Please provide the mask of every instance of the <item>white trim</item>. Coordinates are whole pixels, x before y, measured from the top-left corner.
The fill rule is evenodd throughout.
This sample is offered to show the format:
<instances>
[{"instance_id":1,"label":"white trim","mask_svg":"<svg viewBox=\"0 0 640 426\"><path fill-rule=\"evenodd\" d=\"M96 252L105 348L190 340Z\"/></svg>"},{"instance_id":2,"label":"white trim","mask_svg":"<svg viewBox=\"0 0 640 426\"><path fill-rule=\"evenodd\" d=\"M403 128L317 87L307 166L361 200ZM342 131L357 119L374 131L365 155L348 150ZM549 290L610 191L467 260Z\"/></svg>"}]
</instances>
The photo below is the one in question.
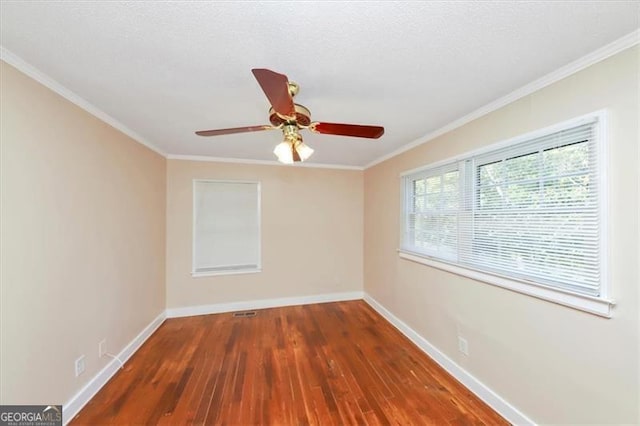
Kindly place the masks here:
<instances>
[{"instance_id":1,"label":"white trim","mask_svg":"<svg viewBox=\"0 0 640 426\"><path fill-rule=\"evenodd\" d=\"M4 47L0 45L0 59L16 68L20 71L92 115L123 133L139 143L164 157L168 155L155 145L137 133L89 102L25 61L21 58Z\"/></svg>"},{"instance_id":2,"label":"white trim","mask_svg":"<svg viewBox=\"0 0 640 426\"><path fill-rule=\"evenodd\" d=\"M364 171L364 167L359 166L324 164L304 162L287 165L274 160L262 160L203 156L197 155L188 155L168 154L152 143L114 118L33 66L3 46L0 46L0 59L11 65L20 71L84 110L94 116L130 137L134 140L166 158L173 160L198 161L264 165L279 166L335 169Z\"/></svg>"},{"instance_id":3,"label":"white trim","mask_svg":"<svg viewBox=\"0 0 640 426\"><path fill-rule=\"evenodd\" d=\"M430 257L427 253L418 253L406 248L397 249L401 258L412 261L496 286L607 318L611 318L611 311L615 303L611 298L611 286L607 268L608 255L607 248L608 205L606 180L607 160L607 111L603 109L567 120L468 152L400 173L401 181L402 206L400 241L401 246L406 227L407 205L409 198L405 181L407 177L450 164L475 158L496 151L560 131L589 123L596 123L598 157L597 165L600 184L599 188L600 230L600 256L602 281L600 287L600 295L596 297L584 295L534 282L496 274Z\"/></svg>"},{"instance_id":4,"label":"white trim","mask_svg":"<svg viewBox=\"0 0 640 426\"><path fill-rule=\"evenodd\" d=\"M478 281L503 288L551 302L607 318L611 318L611 308L615 305L614 301L603 298L577 294L559 289L531 282L526 282L503 276L495 275L433 259L398 249L400 258L418 263Z\"/></svg>"},{"instance_id":5,"label":"white trim","mask_svg":"<svg viewBox=\"0 0 640 426\"><path fill-rule=\"evenodd\" d=\"M63 405L63 424L66 424L77 415L80 411L110 379L120 368L120 364L113 358L102 370L98 373L79 391ZM132 340L116 357L124 364L158 328L164 321L166 317L166 311L163 311Z\"/></svg>"},{"instance_id":6,"label":"white trim","mask_svg":"<svg viewBox=\"0 0 640 426\"><path fill-rule=\"evenodd\" d=\"M346 165L337 165L305 162L301 162L290 164L284 164L274 160L259 160L253 159L231 158L217 157L194 155L178 155L170 154L166 156L170 160L192 161L211 162L233 163L240 164L252 164L273 166L290 167L317 168L351 170L363 171L365 167Z\"/></svg>"},{"instance_id":7,"label":"white trim","mask_svg":"<svg viewBox=\"0 0 640 426\"><path fill-rule=\"evenodd\" d=\"M197 272L191 272L191 276L195 278L207 277L212 276L234 275L249 274L258 273L262 272L262 268L256 269L232 270L223 271L219 271Z\"/></svg>"},{"instance_id":8,"label":"white trim","mask_svg":"<svg viewBox=\"0 0 640 426\"><path fill-rule=\"evenodd\" d=\"M604 110L598 117L598 124L596 128L598 145L597 160L598 185L600 226L599 230L600 236L600 271L602 279L602 284L600 288L600 297L604 299L608 299L613 297L611 276L609 274L610 253L609 252L609 228L610 224L609 184L609 169L611 166L609 163L609 147L610 141L608 116Z\"/></svg>"},{"instance_id":9,"label":"white trim","mask_svg":"<svg viewBox=\"0 0 640 426\"><path fill-rule=\"evenodd\" d=\"M535 425L535 422L529 418L483 383L448 357L436 347L388 310L366 292L363 299L375 310L438 364L459 381L468 389L486 403L508 421L515 425Z\"/></svg>"},{"instance_id":10,"label":"white trim","mask_svg":"<svg viewBox=\"0 0 640 426\"><path fill-rule=\"evenodd\" d=\"M427 142L526 96L607 58L640 42L640 29L635 31L540 78L454 121L362 166L303 163L297 164L293 167L304 167L355 170L364 170ZM136 141L168 159L180 160L222 162L246 164L256 164L286 166L276 161L226 158L205 156L168 154L123 124L62 85L4 47L0 45L0 59L6 62L96 117L127 135Z\"/></svg>"},{"instance_id":11,"label":"white trim","mask_svg":"<svg viewBox=\"0 0 640 426\"><path fill-rule=\"evenodd\" d=\"M462 117L399 148L372 161L363 167L367 169L373 166L432 140L440 136L505 106L561 80L639 43L640 39L640 29L635 31L548 74Z\"/></svg>"},{"instance_id":12,"label":"white trim","mask_svg":"<svg viewBox=\"0 0 640 426\"><path fill-rule=\"evenodd\" d=\"M598 136L600 141L606 141L605 127L607 116L607 109L602 109L579 116L538 129L522 134L469 151L466 151L461 154L401 172L399 177L403 177L429 169L443 166L451 163L465 160L513 145L563 130L569 127L576 127L583 124L591 123L597 121L599 130Z\"/></svg>"},{"instance_id":13,"label":"white trim","mask_svg":"<svg viewBox=\"0 0 640 426\"><path fill-rule=\"evenodd\" d=\"M348 292L323 294L305 296L292 297L247 301L243 301L206 305L169 308L166 311L167 318L186 317L191 316L259 309L300 305L343 301L358 300L362 300L365 294L361 291Z\"/></svg>"},{"instance_id":14,"label":"white trim","mask_svg":"<svg viewBox=\"0 0 640 426\"><path fill-rule=\"evenodd\" d=\"M176 308L168 308L160 314L117 355L125 363L158 328L166 318L172 318L267 308L364 299L373 308L443 368L452 375L471 391L511 423L517 425L535 425L535 423L497 394L449 358L424 338L399 319L368 294L362 291L324 294L318 295L236 302ZM63 406L63 424L68 424L108 381L118 371L119 365L114 358L106 366Z\"/></svg>"}]
</instances>

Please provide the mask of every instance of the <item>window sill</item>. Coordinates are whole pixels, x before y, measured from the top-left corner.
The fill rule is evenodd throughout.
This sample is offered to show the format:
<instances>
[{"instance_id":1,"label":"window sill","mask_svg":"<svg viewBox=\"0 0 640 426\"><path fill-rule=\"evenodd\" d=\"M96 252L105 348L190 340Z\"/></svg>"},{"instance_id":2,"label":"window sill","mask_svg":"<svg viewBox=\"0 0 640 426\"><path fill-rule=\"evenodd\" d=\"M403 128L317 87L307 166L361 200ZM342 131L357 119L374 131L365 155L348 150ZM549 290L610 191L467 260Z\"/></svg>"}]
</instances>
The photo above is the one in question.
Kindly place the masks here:
<instances>
[{"instance_id":1,"label":"window sill","mask_svg":"<svg viewBox=\"0 0 640 426\"><path fill-rule=\"evenodd\" d=\"M611 318L611 309L615 304L612 300L596 297L581 295L541 285L538 285L470 269L425 257L418 254L399 249L398 252L400 258L415 262L462 276L492 285L508 289L520 293L586 312L606 318Z\"/></svg>"},{"instance_id":2,"label":"window sill","mask_svg":"<svg viewBox=\"0 0 640 426\"><path fill-rule=\"evenodd\" d=\"M220 271L195 272L191 272L191 276L194 278L214 276L232 275L247 274L257 273L261 272L261 269L248 269L244 270Z\"/></svg>"}]
</instances>

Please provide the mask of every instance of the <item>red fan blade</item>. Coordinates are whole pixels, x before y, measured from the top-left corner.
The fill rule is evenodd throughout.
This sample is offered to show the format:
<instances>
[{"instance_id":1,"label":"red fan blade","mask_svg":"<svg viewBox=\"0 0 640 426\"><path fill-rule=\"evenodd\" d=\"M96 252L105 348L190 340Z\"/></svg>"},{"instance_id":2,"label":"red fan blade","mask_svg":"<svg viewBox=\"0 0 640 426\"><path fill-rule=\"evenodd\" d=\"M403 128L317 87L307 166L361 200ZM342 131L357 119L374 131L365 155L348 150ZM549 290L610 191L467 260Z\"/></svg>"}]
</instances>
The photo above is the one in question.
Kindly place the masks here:
<instances>
[{"instance_id":1,"label":"red fan blade","mask_svg":"<svg viewBox=\"0 0 640 426\"><path fill-rule=\"evenodd\" d=\"M258 125L256 126L252 126L233 128L222 129L212 130L196 131L195 133L200 136L213 136L240 133L259 131L266 130L275 129L275 127L268 125Z\"/></svg>"},{"instance_id":2,"label":"red fan blade","mask_svg":"<svg viewBox=\"0 0 640 426\"><path fill-rule=\"evenodd\" d=\"M282 116L295 117L295 112L293 100L289 92L289 87L287 75L280 74L267 69L252 69L252 72L275 111Z\"/></svg>"},{"instance_id":3,"label":"red fan blade","mask_svg":"<svg viewBox=\"0 0 640 426\"><path fill-rule=\"evenodd\" d=\"M308 127L312 131L323 134L329 134L347 136L376 139L380 137L384 134L384 127L376 126L362 125L331 123L315 122Z\"/></svg>"},{"instance_id":4,"label":"red fan blade","mask_svg":"<svg viewBox=\"0 0 640 426\"><path fill-rule=\"evenodd\" d=\"M294 162L300 162L301 160L299 153L297 151L293 145L292 146L292 157Z\"/></svg>"}]
</instances>

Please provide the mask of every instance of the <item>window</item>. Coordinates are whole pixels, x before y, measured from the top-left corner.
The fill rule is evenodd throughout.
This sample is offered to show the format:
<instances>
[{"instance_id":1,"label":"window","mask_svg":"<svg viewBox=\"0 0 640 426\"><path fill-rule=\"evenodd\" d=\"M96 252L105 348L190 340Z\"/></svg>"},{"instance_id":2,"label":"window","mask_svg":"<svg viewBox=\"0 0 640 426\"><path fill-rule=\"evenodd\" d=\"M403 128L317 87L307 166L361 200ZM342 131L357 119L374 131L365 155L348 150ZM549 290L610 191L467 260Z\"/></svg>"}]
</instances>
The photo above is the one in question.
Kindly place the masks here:
<instances>
[{"instance_id":1,"label":"window","mask_svg":"<svg viewBox=\"0 0 640 426\"><path fill-rule=\"evenodd\" d=\"M457 257L458 235L458 215L460 207L460 174L456 163L432 169L415 175L408 180L411 206L408 212L407 231L407 240L411 245L412 251L419 252L438 258L455 261Z\"/></svg>"},{"instance_id":2,"label":"window","mask_svg":"<svg viewBox=\"0 0 640 426\"><path fill-rule=\"evenodd\" d=\"M603 213L604 193L601 146L602 114L593 114L562 125L491 147L487 149L403 175L404 208L401 256L413 260L421 258L437 262L422 262L480 279L511 288L515 286L527 293L553 299L555 291L566 305L566 298L575 299L604 300L606 295L604 259Z\"/></svg>"},{"instance_id":3,"label":"window","mask_svg":"<svg viewBox=\"0 0 640 426\"><path fill-rule=\"evenodd\" d=\"M193 185L194 191L193 254L193 276L255 272L260 272L260 187L258 182L195 180Z\"/></svg>"}]
</instances>

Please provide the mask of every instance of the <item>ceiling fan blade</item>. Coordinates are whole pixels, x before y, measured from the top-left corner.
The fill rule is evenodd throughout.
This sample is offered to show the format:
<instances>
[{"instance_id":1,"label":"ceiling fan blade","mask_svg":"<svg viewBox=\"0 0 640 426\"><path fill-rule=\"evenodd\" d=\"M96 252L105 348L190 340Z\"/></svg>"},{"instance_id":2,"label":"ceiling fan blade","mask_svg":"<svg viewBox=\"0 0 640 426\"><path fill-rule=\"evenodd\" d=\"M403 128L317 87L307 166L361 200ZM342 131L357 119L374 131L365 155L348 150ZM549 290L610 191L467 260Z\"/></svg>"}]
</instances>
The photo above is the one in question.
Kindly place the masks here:
<instances>
[{"instance_id":1,"label":"ceiling fan blade","mask_svg":"<svg viewBox=\"0 0 640 426\"><path fill-rule=\"evenodd\" d=\"M299 154L293 144L292 145L291 147L292 151L292 158L294 162L300 162L301 160L301 158Z\"/></svg>"},{"instance_id":2,"label":"ceiling fan blade","mask_svg":"<svg viewBox=\"0 0 640 426\"><path fill-rule=\"evenodd\" d=\"M268 130L275 129L276 127L269 125L259 125L255 126L251 126L234 128L212 130L196 131L195 133L200 136L213 136L240 133Z\"/></svg>"},{"instance_id":3,"label":"ceiling fan blade","mask_svg":"<svg viewBox=\"0 0 640 426\"><path fill-rule=\"evenodd\" d=\"M295 112L293 100L289 91L289 84L287 76L267 69L252 69L252 72L275 111L282 116L295 117Z\"/></svg>"},{"instance_id":4,"label":"ceiling fan blade","mask_svg":"<svg viewBox=\"0 0 640 426\"><path fill-rule=\"evenodd\" d=\"M378 126L348 124L332 123L316 122L310 124L309 128L311 131L323 134L329 134L347 136L376 139L380 137L384 134L384 127Z\"/></svg>"}]
</instances>

